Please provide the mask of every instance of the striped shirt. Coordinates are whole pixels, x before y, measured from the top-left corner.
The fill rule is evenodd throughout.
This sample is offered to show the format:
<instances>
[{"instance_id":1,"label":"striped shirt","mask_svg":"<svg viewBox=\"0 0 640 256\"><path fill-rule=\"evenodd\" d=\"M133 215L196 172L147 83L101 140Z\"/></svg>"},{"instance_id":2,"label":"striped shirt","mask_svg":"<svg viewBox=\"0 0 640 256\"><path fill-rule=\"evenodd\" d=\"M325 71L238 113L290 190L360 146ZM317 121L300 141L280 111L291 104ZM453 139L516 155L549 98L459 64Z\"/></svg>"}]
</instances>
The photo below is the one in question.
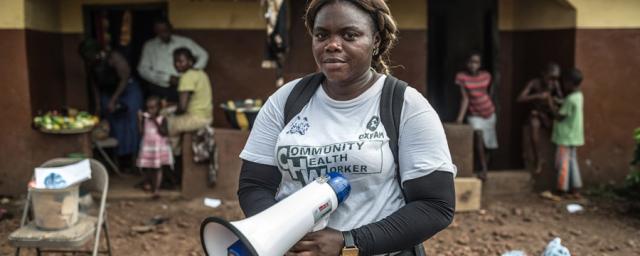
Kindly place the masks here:
<instances>
[{"instance_id":1,"label":"striped shirt","mask_svg":"<svg viewBox=\"0 0 640 256\"><path fill-rule=\"evenodd\" d=\"M494 105L488 93L491 80L491 74L485 71L480 71L477 75L473 76L468 74L465 72L459 72L456 76L455 82L465 89L469 97L469 111L471 115L487 118L491 116L495 111Z\"/></svg>"}]
</instances>

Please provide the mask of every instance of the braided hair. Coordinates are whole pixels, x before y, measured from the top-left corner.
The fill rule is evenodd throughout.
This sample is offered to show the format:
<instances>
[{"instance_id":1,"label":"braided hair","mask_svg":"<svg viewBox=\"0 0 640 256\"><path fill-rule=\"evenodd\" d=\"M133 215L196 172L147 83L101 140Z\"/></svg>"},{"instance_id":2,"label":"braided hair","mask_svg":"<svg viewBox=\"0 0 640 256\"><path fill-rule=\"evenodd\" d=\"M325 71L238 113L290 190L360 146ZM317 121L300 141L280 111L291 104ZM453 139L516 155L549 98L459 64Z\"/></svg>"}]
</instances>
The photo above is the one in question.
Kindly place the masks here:
<instances>
[{"instance_id":1,"label":"braided hair","mask_svg":"<svg viewBox=\"0 0 640 256\"><path fill-rule=\"evenodd\" d=\"M348 2L359 8L371 16L374 26L373 31L379 33L380 39L380 43L373 53L371 67L380 73L390 74L390 70L388 64L389 60L390 50L398 40L397 35L398 31L396 23L392 16L389 8L384 0L311 0L308 6L304 17L305 25L309 33L312 34L313 27L315 23L315 19L317 14L322 7L330 3L339 2Z\"/></svg>"}]
</instances>

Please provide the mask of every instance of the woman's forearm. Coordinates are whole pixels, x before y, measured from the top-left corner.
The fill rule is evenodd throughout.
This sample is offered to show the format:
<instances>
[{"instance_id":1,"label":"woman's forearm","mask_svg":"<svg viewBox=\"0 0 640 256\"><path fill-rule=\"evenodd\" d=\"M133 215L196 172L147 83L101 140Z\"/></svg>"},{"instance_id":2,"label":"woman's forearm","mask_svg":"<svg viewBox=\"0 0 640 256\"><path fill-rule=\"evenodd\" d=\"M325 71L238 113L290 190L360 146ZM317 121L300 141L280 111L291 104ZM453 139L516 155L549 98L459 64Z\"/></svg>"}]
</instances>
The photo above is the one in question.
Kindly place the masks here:
<instances>
[{"instance_id":1,"label":"woman's forearm","mask_svg":"<svg viewBox=\"0 0 640 256\"><path fill-rule=\"evenodd\" d=\"M192 92L180 92L179 97L178 108L176 113L179 114L181 114L186 113L189 103Z\"/></svg>"},{"instance_id":2,"label":"woman's forearm","mask_svg":"<svg viewBox=\"0 0 640 256\"><path fill-rule=\"evenodd\" d=\"M111 97L110 101L115 103L120 96L123 92L126 87L128 82L126 78L121 78L119 82L118 86L115 91Z\"/></svg>"},{"instance_id":3,"label":"woman's forearm","mask_svg":"<svg viewBox=\"0 0 640 256\"><path fill-rule=\"evenodd\" d=\"M356 244L360 251L360 255L372 255L395 252L410 248L421 243L445 228L450 224L453 219L455 207L455 195L453 174L448 172L436 171L428 175L408 181L404 183L408 203L393 214L377 222L352 230Z\"/></svg>"},{"instance_id":4,"label":"woman's forearm","mask_svg":"<svg viewBox=\"0 0 640 256\"><path fill-rule=\"evenodd\" d=\"M239 182L238 196L240 205L246 217L250 217L259 213L277 203L275 197L282 178L280 171L274 166L260 164L248 161L243 161Z\"/></svg>"}]
</instances>

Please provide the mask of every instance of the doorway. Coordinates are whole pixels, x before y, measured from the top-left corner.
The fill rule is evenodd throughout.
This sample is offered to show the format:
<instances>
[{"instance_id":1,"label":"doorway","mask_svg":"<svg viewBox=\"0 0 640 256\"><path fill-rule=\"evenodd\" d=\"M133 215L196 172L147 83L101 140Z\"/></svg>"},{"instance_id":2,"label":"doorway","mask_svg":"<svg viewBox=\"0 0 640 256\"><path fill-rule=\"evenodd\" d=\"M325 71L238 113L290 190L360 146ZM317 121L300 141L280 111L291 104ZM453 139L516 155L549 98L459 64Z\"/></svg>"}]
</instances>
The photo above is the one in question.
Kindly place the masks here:
<instances>
[{"instance_id":1,"label":"doorway","mask_svg":"<svg viewBox=\"0 0 640 256\"><path fill-rule=\"evenodd\" d=\"M99 43L112 49L116 49L125 55L131 68L132 75L138 79L137 66L140 59L143 46L146 41L154 37L153 25L154 21L162 17L167 17L167 3L154 3L152 4L99 5L83 5L84 29L85 38L89 38L96 39ZM95 105L92 88L87 81L89 96L88 96L90 108L93 112ZM137 81L144 82L143 78Z\"/></svg>"},{"instance_id":2,"label":"doorway","mask_svg":"<svg viewBox=\"0 0 640 256\"><path fill-rule=\"evenodd\" d=\"M494 99L499 79L498 66L498 47L497 0L449 0L445 1L437 0L428 0L428 41L427 98L439 114L442 121L447 122L455 121L458 112L461 97L459 89L454 80L456 73L464 68L467 56L473 51L480 51L483 55L483 68L491 73L493 77L491 94Z\"/></svg>"},{"instance_id":3,"label":"doorway","mask_svg":"<svg viewBox=\"0 0 640 256\"><path fill-rule=\"evenodd\" d=\"M84 37L93 39L102 46L122 53L129 63L131 75L137 78L144 91L144 80L140 79L137 69L144 44L155 36L153 28L154 22L161 18L167 17L167 3L153 3L151 4L127 4L105 5L83 5L83 13ZM143 197L146 194L132 187L146 188L145 179L140 169L135 166L135 161L133 157L125 157L113 157L120 169L129 169L121 177L119 171L112 181L112 185L123 194L129 194L132 198ZM180 174L178 170L174 172L165 172L161 188L162 194L176 194L165 189L174 189L180 185ZM94 92L87 75L86 85L88 94L87 96L91 112L95 112L95 107L98 103L93 96ZM114 146L110 146L105 152L112 153ZM179 165L179 157L175 166Z\"/></svg>"}]
</instances>

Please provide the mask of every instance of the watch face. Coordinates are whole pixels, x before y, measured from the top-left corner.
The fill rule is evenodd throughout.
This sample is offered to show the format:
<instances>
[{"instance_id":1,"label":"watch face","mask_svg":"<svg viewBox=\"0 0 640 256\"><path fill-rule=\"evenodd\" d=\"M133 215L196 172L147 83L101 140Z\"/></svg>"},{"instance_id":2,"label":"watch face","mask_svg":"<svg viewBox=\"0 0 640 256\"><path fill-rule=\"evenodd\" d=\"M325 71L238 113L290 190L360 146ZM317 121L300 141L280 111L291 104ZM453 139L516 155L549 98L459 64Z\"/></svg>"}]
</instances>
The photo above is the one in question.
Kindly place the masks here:
<instances>
[{"instance_id":1,"label":"watch face","mask_svg":"<svg viewBox=\"0 0 640 256\"><path fill-rule=\"evenodd\" d=\"M360 251L356 248L343 248L342 251L341 256L358 256L359 252Z\"/></svg>"}]
</instances>

